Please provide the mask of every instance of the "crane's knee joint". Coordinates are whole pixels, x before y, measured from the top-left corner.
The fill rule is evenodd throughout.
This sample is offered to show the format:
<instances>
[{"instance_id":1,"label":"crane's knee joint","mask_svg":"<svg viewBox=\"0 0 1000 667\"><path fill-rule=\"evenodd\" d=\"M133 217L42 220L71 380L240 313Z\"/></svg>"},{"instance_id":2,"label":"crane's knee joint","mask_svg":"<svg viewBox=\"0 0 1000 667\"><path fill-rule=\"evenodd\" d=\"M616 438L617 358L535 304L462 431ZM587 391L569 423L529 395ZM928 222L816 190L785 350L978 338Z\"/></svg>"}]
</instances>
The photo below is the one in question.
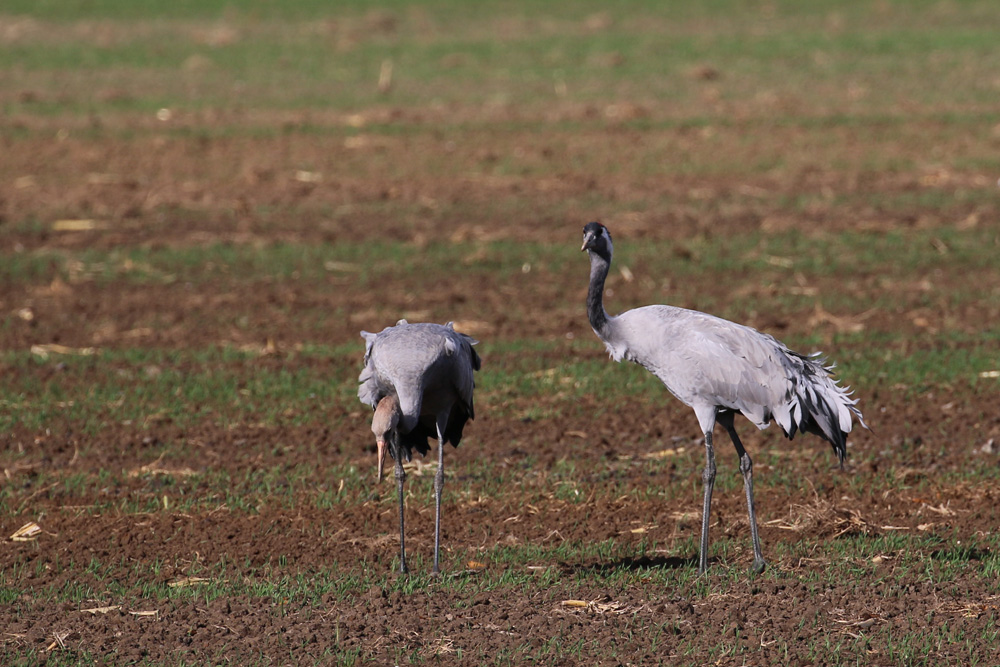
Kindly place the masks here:
<instances>
[{"instance_id":1,"label":"crane's knee joint","mask_svg":"<svg viewBox=\"0 0 1000 667\"><path fill-rule=\"evenodd\" d=\"M703 482L708 483L714 482L716 475L716 466L713 462L706 465L703 472Z\"/></svg>"},{"instance_id":2,"label":"crane's knee joint","mask_svg":"<svg viewBox=\"0 0 1000 667\"><path fill-rule=\"evenodd\" d=\"M740 461L740 469L741 473L745 476L752 474L753 463L749 455L745 453L741 456Z\"/></svg>"}]
</instances>

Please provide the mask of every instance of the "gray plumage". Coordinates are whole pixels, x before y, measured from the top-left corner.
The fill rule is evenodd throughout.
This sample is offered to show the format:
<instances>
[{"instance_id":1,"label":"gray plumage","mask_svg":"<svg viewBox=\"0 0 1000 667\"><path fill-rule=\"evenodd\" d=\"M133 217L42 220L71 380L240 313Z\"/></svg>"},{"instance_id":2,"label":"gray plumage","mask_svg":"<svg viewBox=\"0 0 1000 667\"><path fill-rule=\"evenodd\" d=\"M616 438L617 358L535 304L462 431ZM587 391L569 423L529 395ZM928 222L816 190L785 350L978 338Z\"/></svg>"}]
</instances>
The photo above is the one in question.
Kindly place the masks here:
<instances>
[{"instance_id":1,"label":"gray plumage","mask_svg":"<svg viewBox=\"0 0 1000 667\"><path fill-rule=\"evenodd\" d=\"M378 480L381 481L385 455L391 456L394 462L399 498L401 572L406 572L403 506L404 461L410 461L414 449L423 455L429 451L428 439L437 439L439 447L438 468L435 477L435 543L433 572L439 573L440 507L444 476L443 445L448 442L457 447L460 442L466 422L474 417L474 372L482 367L480 358L473 348L477 341L454 330L453 324L410 323L401 319L395 326L386 328L377 335L363 330L360 335L366 340L365 365L359 379L358 399L375 409L372 425L378 451Z\"/></svg>"},{"instance_id":2,"label":"gray plumage","mask_svg":"<svg viewBox=\"0 0 1000 667\"><path fill-rule=\"evenodd\" d=\"M760 549L753 496L752 463L734 429L734 414L741 413L762 430L774 420L790 440L798 430L817 434L830 442L843 467L847 438L855 418L867 428L851 394L830 376L831 369L819 355L801 356L771 336L754 329L697 311L657 304L630 310L616 316L609 316L603 306L603 290L612 260L613 248L610 234L605 226L595 222L585 225L582 250L589 250L591 264L587 312L594 331L605 344L613 360L637 362L660 379L673 395L694 410L707 443L699 569L703 573L707 569L708 527L715 468L712 432L717 421L727 430L740 458L740 470L744 477L754 554L753 570L760 573L766 565Z\"/></svg>"}]
</instances>

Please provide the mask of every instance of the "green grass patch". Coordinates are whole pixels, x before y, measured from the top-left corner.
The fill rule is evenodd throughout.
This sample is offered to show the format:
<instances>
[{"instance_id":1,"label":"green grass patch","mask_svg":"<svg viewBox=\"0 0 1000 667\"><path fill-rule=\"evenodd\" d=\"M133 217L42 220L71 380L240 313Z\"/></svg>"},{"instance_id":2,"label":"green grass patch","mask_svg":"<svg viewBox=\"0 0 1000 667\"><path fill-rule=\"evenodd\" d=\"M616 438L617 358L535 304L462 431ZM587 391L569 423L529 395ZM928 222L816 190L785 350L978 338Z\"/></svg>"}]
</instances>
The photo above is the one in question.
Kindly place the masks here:
<instances>
[{"instance_id":1,"label":"green grass patch","mask_svg":"<svg viewBox=\"0 0 1000 667\"><path fill-rule=\"evenodd\" d=\"M0 359L13 373L0 389L1 423L6 430L17 424L30 429L43 429L54 423L74 423L82 433L94 434L110 422L142 428L163 421L185 426L208 420L221 425L249 422L292 426L320 421L340 428L342 415L361 409L355 393L362 349L359 344L333 347L313 345L275 359L224 347L189 351L166 351L151 349L104 350L93 356L43 359L29 352L6 352ZM596 399L597 407L588 408L591 417L616 410L621 401L639 402L652 408L670 400L660 381L636 364L616 364L592 354L600 345L590 340L483 342L480 351L490 362L478 376L478 404L496 416L541 419L566 412L580 414L582 398ZM973 394L994 391L998 380L982 375L994 370L1000 333L988 330L975 335L948 331L927 337L915 346L907 334L863 333L839 335L833 346L840 376L867 395L889 389L917 396L938 385ZM815 346L808 340L789 341L806 350Z\"/></svg>"},{"instance_id":2,"label":"green grass patch","mask_svg":"<svg viewBox=\"0 0 1000 667\"><path fill-rule=\"evenodd\" d=\"M0 285L47 284L57 277L68 281L141 285L184 283L199 285L210 283L295 282L321 285L331 283L331 277L349 277L355 287L370 287L375 281L411 283L435 268L456 265L468 279L488 277L506 281L534 269L553 275L585 275L584 263L573 243L530 244L502 241L483 243L433 243L418 249L410 242L369 240L357 242L297 244L273 243L262 247L221 243L175 248L132 247L123 249L43 250L10 254L0 269ZM679 242L639 243L624 238L617 243L616 262L649 277L693 279L711 276L742 278L749 275L762 284L787 282L797 272L809 278L879 276L882 280L934 275L934 271L981 273L995 268L994 256L1000 244L1000 237L993 228L985 226L962 230L950 227L881 233L855 231L831 234L792 231L773 234L752 233L734 237L702 237Z\"/></svg>"},{"instance_id":3,"label":"green grass patch","mask_svg":"<svg viewBox=\"0 0 1000 667\"><path fill-rule=\"evenodd\" d=\"M15 2L4 11L40 22L0 53L0 64L17 65L15 83L63 91L56 102L7 102L7 110L49 113L123 108L121 95L113 106L100 97L107 85L129 90L124 106L145 111L163 106L220 107L233 98L258 108L353 108L388 102L419 107L441 104L517 104L538 108L567 96L582 102L599 102L627 96L697 106L703 83L690 75L691 68L709 63L721 72L724 99L741 99L762 92L817 109L889 109L901 100L940 108L942 84L950 83L949 106L988 105L996 91L984 83L997 65L991 27L999 19L994 5L983 1L947 8L935 4L862 6L851 2L825 3L822 11L784 2L772 12L761 12L744 3L711 3L687 8L642 0L615 5L614 11L591 1L563 7L527 0L514 3L478 3L474 9L452 0L420 4L389 2L374 8L359 2L330 5L306 0L274 6L266 2L222 3L130 3L114 0L91 3ZM382 60L395 62L392 91L380 93L375 86ZM101 40L91 31L73 29L74 22L99 21ZM860 90L850 102L845 84Z\"/></svg>"}]
</instances>

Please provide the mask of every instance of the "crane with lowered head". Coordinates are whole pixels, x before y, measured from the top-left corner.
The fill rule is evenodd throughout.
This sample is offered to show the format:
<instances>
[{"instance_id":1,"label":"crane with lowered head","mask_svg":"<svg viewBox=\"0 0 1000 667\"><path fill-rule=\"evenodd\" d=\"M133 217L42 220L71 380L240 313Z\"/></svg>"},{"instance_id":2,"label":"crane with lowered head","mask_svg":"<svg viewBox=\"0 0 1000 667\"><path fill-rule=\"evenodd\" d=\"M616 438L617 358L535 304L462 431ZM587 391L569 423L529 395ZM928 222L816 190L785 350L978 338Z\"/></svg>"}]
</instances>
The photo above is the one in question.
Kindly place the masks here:
<instances>
[{"instance_id":1,"label":"crane with lowered head","mask_svg":"<svg viewBox=\"0 0 1000 667\"><path fill-rule=\"evenodd\" d=\"M449 442L457 447L460 442L466 422L474 417L473 391L474 383L473 373L481 368L480 358L473 348L477 341L454 330L453 324L409 323L404 319L376 334L362 330L361 335L366 341L364 368L360 375L359 400L375 409L371 428L377 440L377 480L382 481L384 463L387 453L394 461L399 503L400 547L400 572L407 572L405 544L403 487L406 476L402 462L411 460L413 449L424 455L429 451L428 438L438 441L438 466L434 479L435 501L435 535L433 573L439 573L441 510L441 496L444 480L444 445Z\"/></svg>"}]
</instances>

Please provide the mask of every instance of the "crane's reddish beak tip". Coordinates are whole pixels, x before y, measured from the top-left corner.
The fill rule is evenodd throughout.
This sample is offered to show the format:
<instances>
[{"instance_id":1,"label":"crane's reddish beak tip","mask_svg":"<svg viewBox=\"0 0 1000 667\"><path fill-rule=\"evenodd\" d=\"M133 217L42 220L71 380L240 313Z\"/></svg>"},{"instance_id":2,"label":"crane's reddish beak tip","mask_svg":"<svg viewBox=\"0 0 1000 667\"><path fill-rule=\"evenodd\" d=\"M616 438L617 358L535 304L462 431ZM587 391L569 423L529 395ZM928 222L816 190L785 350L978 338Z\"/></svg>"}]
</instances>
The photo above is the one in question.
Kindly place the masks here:
<instances>
[{"instance_id":1,"label":"crane's reddish beak tip","mask_svg":"<svg viewBox=\"0 0 1000 667\"><path fill-rule=\"evenodd\" d=\"M377 480L380 484L383 478L384 461L387 451L386 444L383 439L378 439L376 445L377 443Z\"/></svg>"}]
</instances>

